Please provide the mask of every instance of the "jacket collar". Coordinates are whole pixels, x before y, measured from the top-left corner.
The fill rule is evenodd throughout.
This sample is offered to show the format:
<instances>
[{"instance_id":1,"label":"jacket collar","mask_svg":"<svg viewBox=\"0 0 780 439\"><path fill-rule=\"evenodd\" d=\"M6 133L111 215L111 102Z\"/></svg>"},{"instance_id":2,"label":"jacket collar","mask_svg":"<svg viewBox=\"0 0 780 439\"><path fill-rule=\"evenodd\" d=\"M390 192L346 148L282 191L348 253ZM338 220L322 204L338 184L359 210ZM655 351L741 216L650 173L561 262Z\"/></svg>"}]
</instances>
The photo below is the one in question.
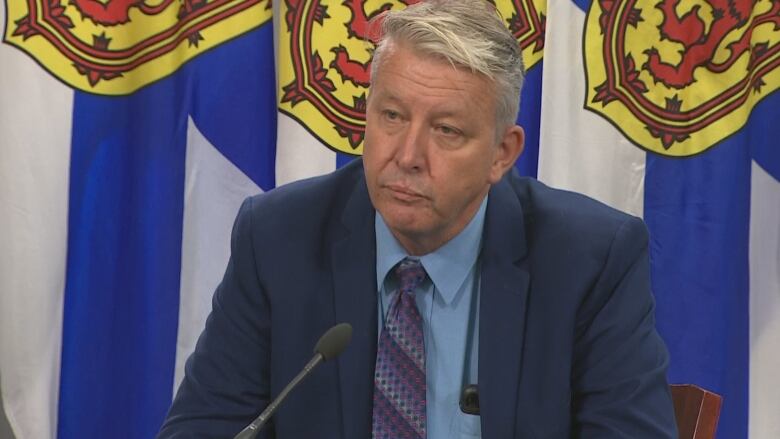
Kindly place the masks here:
<instances>
[{"instance_id":1,"label":"jacket collar","mask_svg":"<svg viewBox=\"0 0 780 439\"><path fill-rule=\"evenodd\" d=\"M339 374L342 421L342 429L346 439L363 439L371 436L373 377L377 339L376 249L374 227L374 210L371 204L361 168L361 178L357 179L346 202L341 219L342 228L338 232L331 251L336 323L346 322L352 324L353 332L351 343L337 360Z\"/></svg>"},{"instance_id":2,"label":"jacket collar","mask_svg":"<svg viewBox=\"0 0 780 439\"><path fill-rule=\"evenodd\" d=\"M508 178L504 178L491 189L487 210L483 242L483 249L481 266L478 382L482 437L515 438L515 422L520 375L529 282L530 277L526 259L527 247L523 209L515 192L508 182Z\"/></svg>"}]
</instances>

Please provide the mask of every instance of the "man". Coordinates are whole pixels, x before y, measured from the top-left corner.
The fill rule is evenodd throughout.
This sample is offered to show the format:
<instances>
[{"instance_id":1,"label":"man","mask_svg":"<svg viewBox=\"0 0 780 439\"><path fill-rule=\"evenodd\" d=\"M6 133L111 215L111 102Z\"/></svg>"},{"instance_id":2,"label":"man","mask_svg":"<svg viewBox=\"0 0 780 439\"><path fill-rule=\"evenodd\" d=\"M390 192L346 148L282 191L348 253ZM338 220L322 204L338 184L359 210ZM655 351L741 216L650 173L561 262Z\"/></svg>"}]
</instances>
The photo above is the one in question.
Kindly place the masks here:
<instances>
[{"instance_id":1,"label":"man","mask_svg":"<svg viewBox=\"0 0 780 439\"><path fill-rule=\"evenodd\" d=\"M186 375L159 437L231 437L249 423L305 364L318 337L334 323L349 322L354 328L353 342L336 361L326 363L291 394L264 433L276 438L542 438L676 438L671 400L666 380L667 352L654 328L653 301L649 288L646 231L642 222L579 195L551 189L508 172L522 150L523 130L515 125L522 74L519 47L491 6L481 0L422 3L384 16L372 67L372 82L368 100L364 157L331 175L291 184L244 202L234 228L231 259L223 281L215 293L211 317L186 368ZM459 407L460 394L470 383L477 386L480 413L465 413Z\"/></svg>"}]
</instances>

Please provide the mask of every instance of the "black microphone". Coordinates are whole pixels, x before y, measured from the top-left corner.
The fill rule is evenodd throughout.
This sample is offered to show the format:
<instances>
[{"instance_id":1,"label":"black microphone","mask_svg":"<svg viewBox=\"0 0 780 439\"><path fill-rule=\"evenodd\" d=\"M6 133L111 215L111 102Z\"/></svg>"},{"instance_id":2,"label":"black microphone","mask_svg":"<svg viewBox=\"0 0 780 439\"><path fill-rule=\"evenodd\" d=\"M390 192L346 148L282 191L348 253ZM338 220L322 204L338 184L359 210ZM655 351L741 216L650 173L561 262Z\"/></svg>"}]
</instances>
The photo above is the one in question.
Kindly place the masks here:
<instances>
[{"instance_id":1,"label":"black microphone","mask_svg":"<svg viewBox=\"0 0 780 439\"><path fill-rule=\"evenodd\" d=\"M335 358L344 350L351 340L352 328L350 324L346 323L340 323L330 328L326 333L321 336L314 349L314 357L307 363L303 369L281 392L266 408L256 419L234 437L234 439L252 439L256 436L291 390L295 387L317 366L322 362Z\"/></svg>"},{"instance_id":2,"label":"black microphone","mask_svg":"<svg viewBox=\"0 0 780 439\"><path fill-rule=\"evenodd\" d=\"M461 410L464 414L475 415L480 415L480 411L478 390L478 386L475 384L467 384L462 390L459 405Z\"/></svg>"}]
</instances>

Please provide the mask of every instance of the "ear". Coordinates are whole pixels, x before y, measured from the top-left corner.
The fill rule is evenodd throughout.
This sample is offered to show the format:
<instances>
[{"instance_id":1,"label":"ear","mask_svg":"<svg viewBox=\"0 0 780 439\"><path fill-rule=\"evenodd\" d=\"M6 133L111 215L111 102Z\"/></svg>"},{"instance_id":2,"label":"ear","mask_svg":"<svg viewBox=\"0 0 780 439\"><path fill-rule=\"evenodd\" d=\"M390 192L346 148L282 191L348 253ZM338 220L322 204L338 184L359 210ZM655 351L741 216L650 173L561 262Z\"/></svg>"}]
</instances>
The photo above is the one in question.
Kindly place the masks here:
<instances>
[{"instance_id":1,"label":"ear","mask_svg":"<svg viewBox=\"0 0 780 439\"><path fill-rule=\"evenodd\" d=\"M524 130L519 125L513 125L507 129L497 145L497 149L495 153L494 160L491 166L489 177L490 184L494 184L498 182L508 170L512 167L523 151L525 136Z\"/></svg>"}]
</instances>

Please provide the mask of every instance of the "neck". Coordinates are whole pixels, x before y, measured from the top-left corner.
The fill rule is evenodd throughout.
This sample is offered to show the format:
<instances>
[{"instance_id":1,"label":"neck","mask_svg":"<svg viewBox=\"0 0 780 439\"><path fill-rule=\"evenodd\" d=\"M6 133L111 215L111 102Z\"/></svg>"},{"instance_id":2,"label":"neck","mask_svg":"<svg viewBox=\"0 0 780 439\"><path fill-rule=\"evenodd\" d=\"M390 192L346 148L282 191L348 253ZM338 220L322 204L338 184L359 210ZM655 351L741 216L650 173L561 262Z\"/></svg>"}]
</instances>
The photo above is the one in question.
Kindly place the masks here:
<instances>
[{"instance_id":1,"label":"neck","mask_svg":"<svg viewBox=\"0 0 780 439\"><path fill-rule=\"evenodd\" d=\"M411 256L422 256L434 252L458 234L456 233L451 236L443 237L425 237L421 236L413 237L406 236L391 230L391 232L396 239L404 249Z\"/></svg>"},{"instance_id":2,"label":"neck","mask_svg":"<svg viewBox=\"0 0 780 439\"><path fill-rule=\"evenodd\" d=\"M407 253L409 256L423 256L439 249L460 234L473 220L484 200L484 195L474 206L470 206L466 209L472 211L465 218L463 222L446 229L422 233L406 233L387 227L394 237Z\"/></svg>"}]
</instances>

